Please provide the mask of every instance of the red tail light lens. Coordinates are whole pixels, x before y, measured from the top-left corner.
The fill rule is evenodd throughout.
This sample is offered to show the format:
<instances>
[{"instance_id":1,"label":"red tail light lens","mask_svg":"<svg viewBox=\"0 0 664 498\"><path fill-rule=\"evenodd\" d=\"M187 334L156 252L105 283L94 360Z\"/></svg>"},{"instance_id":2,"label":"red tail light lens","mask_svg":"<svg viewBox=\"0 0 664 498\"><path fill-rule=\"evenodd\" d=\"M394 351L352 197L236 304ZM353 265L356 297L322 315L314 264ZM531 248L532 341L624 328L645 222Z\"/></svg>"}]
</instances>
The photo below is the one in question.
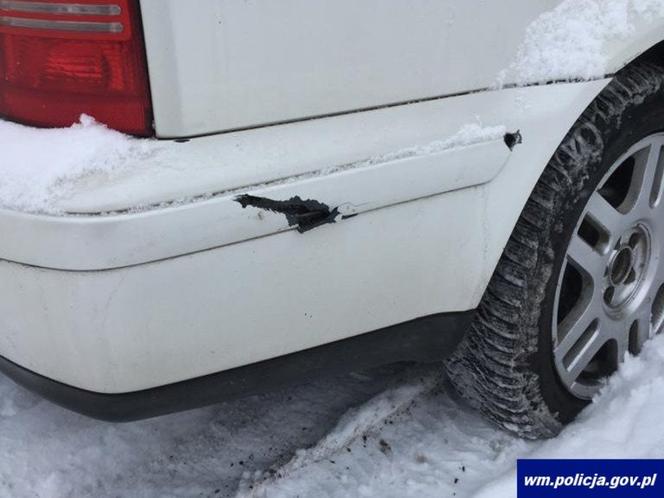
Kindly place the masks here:
<instances>
[{"instance_id":1,"label":"red tail light lens","mask_svg":"<svg viewBox=\"0 0 664 498\"><path fill-rule=\"evenodd\" d=\"M140 136L153 135L150 94L138 5L138 0L42 0L38 1L18 0L0 0L0 117L35 126L56 127L68 126L78 121L81 114L85 113L114 129Z\"/></svg>"}]
</instances>

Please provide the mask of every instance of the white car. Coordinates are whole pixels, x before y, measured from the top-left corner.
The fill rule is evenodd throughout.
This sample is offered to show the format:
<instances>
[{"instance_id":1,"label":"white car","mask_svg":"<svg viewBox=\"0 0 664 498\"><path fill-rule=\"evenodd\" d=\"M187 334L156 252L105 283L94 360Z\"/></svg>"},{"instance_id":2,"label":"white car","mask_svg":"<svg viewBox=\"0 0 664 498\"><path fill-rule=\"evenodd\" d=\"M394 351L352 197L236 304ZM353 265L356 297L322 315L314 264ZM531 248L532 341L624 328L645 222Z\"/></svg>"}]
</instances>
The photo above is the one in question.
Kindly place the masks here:
<instances>
[{"instance_id":1,"label":"white car","mask_svg":"<svg viewBox=\"0 0 664 498\"><path fill-rule=\"evenodd\" d=\"M630 11L632 28L615 37L583 32L593 43L580 48L567 40L585 25L556 24L565 11L556 0L362 0L195 0L0 0L0 115L6 120L41 127L68 127L84 113L112 128L158 144L121 175L82 177L52 212L0 210L0 371L61 405L104 420L130 420L200 406L330 370L342 371L402 360L443 361L454 386L494 422L527 438L553 435L585 406L628 351L636 355L646 340L664 328L664 203L661 196L664 179L664 44L664 20L646 9Z\"/></svg>"}]
</instances>

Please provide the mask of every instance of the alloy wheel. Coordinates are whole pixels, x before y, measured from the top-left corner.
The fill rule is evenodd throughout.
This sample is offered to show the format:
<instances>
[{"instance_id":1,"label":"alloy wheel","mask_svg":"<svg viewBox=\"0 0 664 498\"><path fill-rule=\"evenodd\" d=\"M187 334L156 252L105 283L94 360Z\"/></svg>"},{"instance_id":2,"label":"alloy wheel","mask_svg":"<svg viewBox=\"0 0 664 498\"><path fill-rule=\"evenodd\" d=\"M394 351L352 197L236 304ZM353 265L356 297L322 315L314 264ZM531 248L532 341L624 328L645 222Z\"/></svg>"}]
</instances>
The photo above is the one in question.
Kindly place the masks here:
<instances>
[{"instance_id":1,"label":"alloy wheel","mask_svg":"<svg viewBox=\"0 0 664 498\"><path fill-rule=\"evenodd\" d=\"M664 264L660 264L664 237L664 204L662 200L664 180L664 132L646 137L638 142L611 167L589 199L568 246L560 275L555 299L552 329L554 363L561 382L574 395L582 399L590 399L602 385L602 381L615 370L627 352L638 354L646 341L664 329Z\"/></svg>"}]
</instances>

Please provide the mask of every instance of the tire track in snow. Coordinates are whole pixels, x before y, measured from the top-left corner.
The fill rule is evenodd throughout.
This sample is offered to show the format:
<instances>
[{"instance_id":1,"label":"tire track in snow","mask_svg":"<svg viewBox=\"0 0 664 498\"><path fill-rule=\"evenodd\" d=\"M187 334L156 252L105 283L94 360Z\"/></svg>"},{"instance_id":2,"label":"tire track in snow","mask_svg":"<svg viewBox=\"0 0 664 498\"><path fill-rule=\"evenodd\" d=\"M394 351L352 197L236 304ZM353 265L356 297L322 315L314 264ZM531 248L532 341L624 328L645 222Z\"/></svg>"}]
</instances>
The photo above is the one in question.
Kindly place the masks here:
<instances>
[{"instance_id":1,"label":"tire track in snow","mask_svg":"<svg viewBox=\"0 0 664 498\"><path fill-rule=\"evenodd\" d=\"M422 384L421 388L411 385L404 392L415 396L405 396L399 409L393 404L391 410L378 409L389 394L380 395L362 407L347 414L336 428L311 449L299 454L267 480L252 481L247 475L237 496L254 498L375 496L380 497L437 497L442 496L490 498L513 497L516 492L515 464L517 458L664 458L664 427L660 422L664 407L664 336L649 342L639 357L629 357L591 405L555 439L529 443L495 429L462 403L455 400L439 386L431 390L431 384ZM432 369L426 381L430 382L436 371ZM374 424L365 423L372 416L377 418Z\"/></svg>"}]
</instances>

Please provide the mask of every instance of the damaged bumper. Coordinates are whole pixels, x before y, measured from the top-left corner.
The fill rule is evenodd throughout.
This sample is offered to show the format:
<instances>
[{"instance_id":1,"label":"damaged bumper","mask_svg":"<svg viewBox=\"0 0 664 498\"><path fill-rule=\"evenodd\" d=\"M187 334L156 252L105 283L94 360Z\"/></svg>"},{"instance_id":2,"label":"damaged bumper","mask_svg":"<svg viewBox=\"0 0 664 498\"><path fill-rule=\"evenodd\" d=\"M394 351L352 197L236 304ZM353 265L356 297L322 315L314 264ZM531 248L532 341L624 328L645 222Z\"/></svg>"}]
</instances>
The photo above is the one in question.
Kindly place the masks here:
<instances>
[{"instance_id":1,"label":"damaged bumper","mask_svg":"<svg viewBox=\"0 0 664 498\"><path fill-rule=\"evenodd\" d=\"M268 170L264 182L244 186L228 183L217 190L186 198L177 198L143 205L140 199L119 203L114 199L123 195L123 182L97 200L87 192L85 205L75 197L61 203L66 216L35 215L10 211L0 212L0 232L13 234L1 242L0 255L6 260L52 269L87 271L112 269L151 262L221 247L287 231L295 228L301 233L321 225L379 209L485 183L494 178L503 167L510 153L501 126L475 138L469 145L426 144L422 149L416 147L343 165L329 166L305 173L272 179ZM181 155L196 157L199 153L180 149Z\"/></svg>"},{"instance_id":2,"label":"damaged bumper","mask_svg":"<svg viewBox=\"0 0 664 498\"><path fill-rule=\"evenodd\" d=\"M606 82L589 82L482 93L170 144L133 170L110 179L85 177L58 206L65 215L56 216L0 211L0 314L2 321L0 355L11 364L70 387L102 395L139 392L242 367L427 316L475 309L511 229L545 163L573 122ZM490 133L457 134L479 119ZM524 143L505 133L520 130Z\"/></svg>"}]
</instances>

